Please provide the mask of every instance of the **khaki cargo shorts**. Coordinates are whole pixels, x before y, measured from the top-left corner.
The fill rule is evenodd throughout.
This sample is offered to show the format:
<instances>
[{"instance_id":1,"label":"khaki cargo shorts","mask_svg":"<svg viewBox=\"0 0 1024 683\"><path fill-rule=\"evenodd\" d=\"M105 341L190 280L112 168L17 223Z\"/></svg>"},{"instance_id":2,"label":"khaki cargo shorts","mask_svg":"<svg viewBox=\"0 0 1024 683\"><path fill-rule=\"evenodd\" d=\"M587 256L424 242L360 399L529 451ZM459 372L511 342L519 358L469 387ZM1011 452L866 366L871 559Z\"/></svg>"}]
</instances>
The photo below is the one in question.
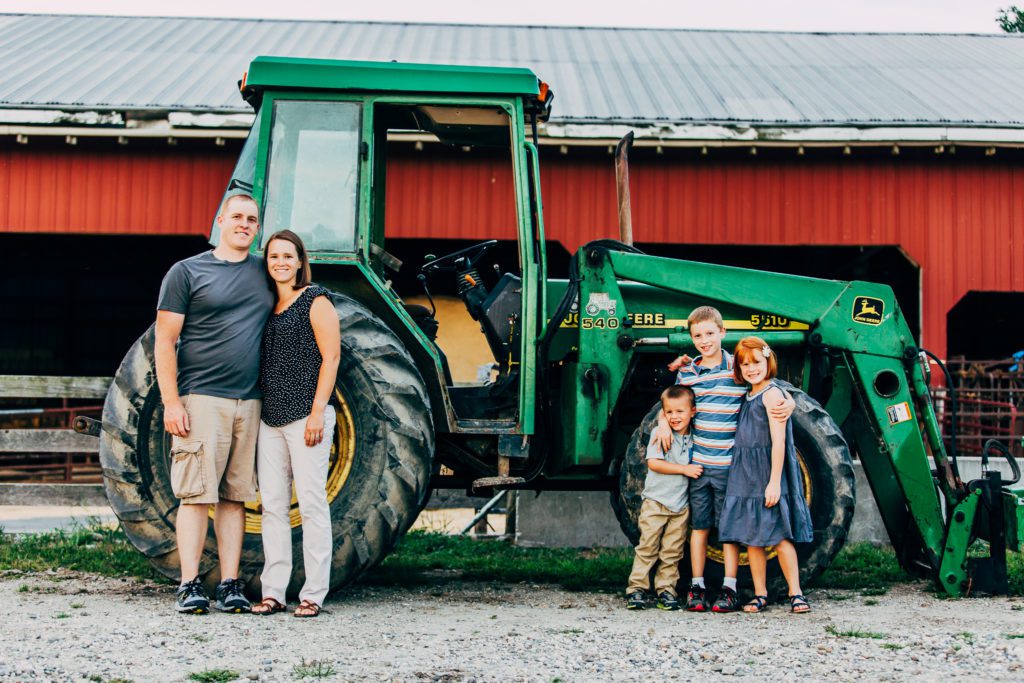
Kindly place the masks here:
<instances>
[{"instance_id":1,"label":"khaki cargo shorts","mask_svg":"<svg viewBox=\"0 0 1024 683\"><path fill-rule=\"evenodd\" d=\"M181 400L190 420L190 431L187 437L172 437L170 477L173 493L185 504L214 504L221 500L243 502L256 501L255 452L261 413L261 400L230 399L196 394L184 395Z\"/></svg>"}]
</instances>

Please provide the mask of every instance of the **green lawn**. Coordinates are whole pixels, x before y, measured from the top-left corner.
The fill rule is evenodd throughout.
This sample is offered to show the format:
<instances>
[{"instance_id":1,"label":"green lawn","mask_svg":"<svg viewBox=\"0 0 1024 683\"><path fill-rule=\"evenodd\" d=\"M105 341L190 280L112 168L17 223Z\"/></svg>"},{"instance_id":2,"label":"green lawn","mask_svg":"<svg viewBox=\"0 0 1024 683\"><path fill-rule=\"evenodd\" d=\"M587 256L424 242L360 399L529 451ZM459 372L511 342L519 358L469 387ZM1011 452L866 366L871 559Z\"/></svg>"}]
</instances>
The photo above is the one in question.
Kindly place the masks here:
<instances>
[{"instance_id":1,"label":"green lawn","mask_svg":"<svg viewBox=\"0 0 1024 683\"><path fill-rule=\"evenodd\" d=\"M461 580L558 584L570 590L612 592L622 591L632 560L632 549L598 549L524 548L497 541L481 541L429 532L414 532L407 535L396 550L361 581L375 585L412 585L443 582L448 575ZM121 531L92 526L73 530L18 536L0 535L0 570L19 570L33 572L63 568L107 576L127 576L164 581L130 545ZM912 580L898 565L895 556L891 551L866 544L858 544L845 547L831 568L815 581L814 587L854 590L868 596L884 594L891 585ZM1011 552L1009 559L1012 595L1024 595L1024 556Z\"/></svg>"}]
</instances>

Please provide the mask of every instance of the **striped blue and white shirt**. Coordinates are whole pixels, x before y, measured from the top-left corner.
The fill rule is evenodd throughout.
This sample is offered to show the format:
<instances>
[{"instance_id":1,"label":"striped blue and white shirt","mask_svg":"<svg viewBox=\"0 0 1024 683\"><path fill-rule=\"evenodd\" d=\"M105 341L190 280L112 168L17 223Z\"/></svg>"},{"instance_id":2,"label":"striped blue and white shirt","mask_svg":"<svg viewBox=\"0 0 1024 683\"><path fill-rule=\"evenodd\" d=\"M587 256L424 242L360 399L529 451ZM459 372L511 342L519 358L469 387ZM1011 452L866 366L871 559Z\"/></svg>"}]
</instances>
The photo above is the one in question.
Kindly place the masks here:
<instances>
[{"instance_id":1,"label":"striped blue and white shirt","mask_svg":"<svg viewBox=\"0 0 1024 683\"><path fill-rule=\"evenodd\" d=\"M710 468L728 468L731 464L731 455L739 412L747 390L745 384L737 384L733 374L733 356L724 350L721 365L713 368L707 368L701 365L701 358L678 370L677 383L691 387L695 394L697 411L692 428L693 449L692 462Z\"/></svg>"}]
</instances>

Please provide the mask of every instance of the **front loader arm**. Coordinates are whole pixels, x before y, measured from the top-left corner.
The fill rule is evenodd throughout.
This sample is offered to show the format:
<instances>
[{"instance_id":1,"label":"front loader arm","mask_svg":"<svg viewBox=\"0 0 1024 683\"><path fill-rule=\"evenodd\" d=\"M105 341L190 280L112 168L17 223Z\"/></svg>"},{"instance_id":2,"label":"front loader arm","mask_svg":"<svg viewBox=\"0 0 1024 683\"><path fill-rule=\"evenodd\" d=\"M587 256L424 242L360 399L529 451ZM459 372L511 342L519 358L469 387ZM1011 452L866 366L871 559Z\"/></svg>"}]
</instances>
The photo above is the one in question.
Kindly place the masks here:
<instances>
[{"instance_id":1,"label":"front loader arm","mask_svg":"<svg viewBox=\"0 0 1024 683\"><path fill-rule=\"evenodd\" d=\"M628 312L617 283L628 280L671 291L695 295L707 301L774 313L809 325L804 341L814 346L826 347L841 359L836 369L837 381L847 384L848 406L832 406L859 427L853 434L863 466L890 535L905 566L923 558L933 574L937 574L943 553L946 525L931 470L930 454L943 470L946 457L912 334L901 314L891 288L873 283L832 281L642 255L596 248L585 248L578 253L581 317L589 301L617 300L611 316L624 319ZM577 424L587 430L580 438L603 436L602 429L618 400L633 347L621 338L627 336L636 344L649 332L635 329L585 329L579 326L579 367L577 372L582 395L596 397L603 406L592 419L585 410L577 410ZM944 492L953 503L956 496L944 479Z\"/></svg>"}]
</instances>

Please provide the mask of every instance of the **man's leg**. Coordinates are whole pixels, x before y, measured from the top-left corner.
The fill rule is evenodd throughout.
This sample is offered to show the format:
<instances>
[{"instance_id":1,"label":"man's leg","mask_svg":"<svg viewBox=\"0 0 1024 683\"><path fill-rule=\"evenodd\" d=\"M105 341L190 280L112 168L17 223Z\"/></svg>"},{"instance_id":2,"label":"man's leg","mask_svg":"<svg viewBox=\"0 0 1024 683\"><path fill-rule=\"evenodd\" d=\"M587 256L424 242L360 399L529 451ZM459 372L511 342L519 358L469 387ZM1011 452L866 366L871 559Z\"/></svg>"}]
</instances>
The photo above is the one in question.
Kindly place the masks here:
<instances>
[{"instance_id":1,"label":"man's leg","mask_svg":"<svg viewBox=\"0 0 1024 683\"><path fill-rule=\"evenodd\" d=\"M208 524L208 504L193 504L181 503L178 509L176 523L176 534L181 570L181 579L183 583L195 579L199 573L199 565L207 534Z\"/></svg>"},{"instance_id":2,"label":"man's leg","mask_svg":"<svg viewBox=\"0 0 1024 683\"><path fill-rule=\"evenodd\" d=\"M214 527L216 535L220 565L221 580L238 578L240 559L244 535L244 506L242 502L221 500L215 507Z\"/></svg>"}]
</instances>

